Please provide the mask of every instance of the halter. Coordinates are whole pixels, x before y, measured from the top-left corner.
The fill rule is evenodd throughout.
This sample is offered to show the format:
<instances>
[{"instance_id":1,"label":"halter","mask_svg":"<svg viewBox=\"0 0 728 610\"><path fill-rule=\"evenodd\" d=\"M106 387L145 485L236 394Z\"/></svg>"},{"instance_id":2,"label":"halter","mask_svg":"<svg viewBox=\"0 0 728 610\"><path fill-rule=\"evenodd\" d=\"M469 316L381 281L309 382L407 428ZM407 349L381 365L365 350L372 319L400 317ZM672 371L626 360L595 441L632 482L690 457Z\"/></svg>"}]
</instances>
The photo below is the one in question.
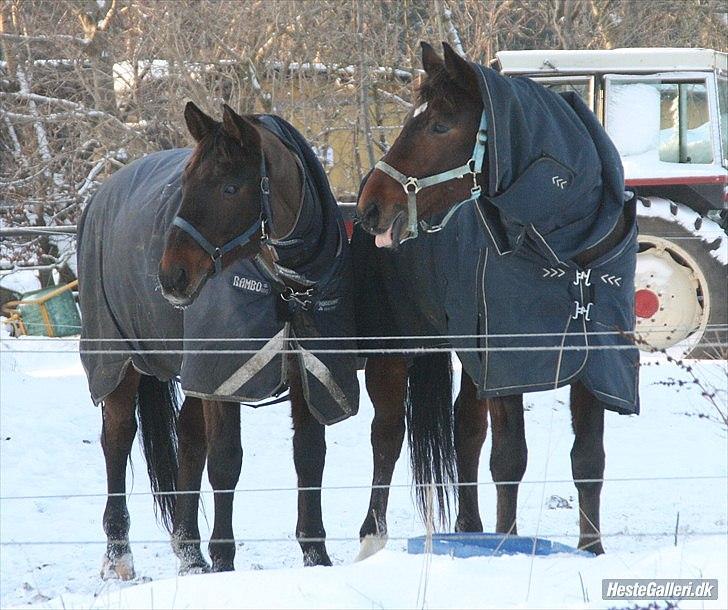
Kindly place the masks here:
<instances>
[{"instance_id":1,"label":"halter","mask_svg":"<svg viewBox=\"0 0 728 610\"><path fill-rule=\"evenodd\" d=\"M479 175L482 171L482 165L485 153L487 140L487 117L484 109L483 111L474 147L471 157L466 164L434 175L421 178L406 176L385 162L381 160L376 163L375 168L381 170L399 183L407 194L407 200L408 220L407 225L408 235L402 242L418 237L419 227L426 233L434 233L443 229L456 210L466 203L479 198L481 193L481 188L477 180ZM417 215L416 195L420 190L455 179L461 179L469 174L472 176L473 184L470 197L452 206L441 222L436 225L431 225L422 219L418 224Z\"/></svg>"},{"instance_id":2,"label":"halter","mask_svg":"<svg viewBox=\"0 0 728 610\"><path fill-rule=\"evenodd\" d=\"M222 259L224 255L239 246L243 246L250 242L255 234L260 230L263 240L267 240L267 219L270 215L270 180L267 173L265 157L261 155L260 173L261 177L260 184L260 214L250 227L237 236L220 246L215 246L203 236L201 232L188 221L178 216L175 217L172 224L187 233L212 259L214 266L213 276L222 270Z\"/></svg>"}]
</instances>

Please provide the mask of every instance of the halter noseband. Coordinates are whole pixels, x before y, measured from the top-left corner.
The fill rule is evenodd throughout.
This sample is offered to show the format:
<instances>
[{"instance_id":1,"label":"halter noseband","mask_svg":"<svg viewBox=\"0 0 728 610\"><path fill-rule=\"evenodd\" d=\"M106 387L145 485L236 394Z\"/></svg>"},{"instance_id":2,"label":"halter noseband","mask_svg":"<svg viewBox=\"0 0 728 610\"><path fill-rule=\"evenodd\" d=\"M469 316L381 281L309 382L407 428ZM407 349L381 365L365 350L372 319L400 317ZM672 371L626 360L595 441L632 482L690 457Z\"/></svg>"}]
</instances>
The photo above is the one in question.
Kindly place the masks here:
<instances>
[{"instance_id":1,"label":"halter noseband","mask_svg":"<svg viewBox=\"0 0 728 610\"><path fill-rule=\"evenodd\" d=\"M175 217L172 223L190 236L212 259L214 266L213 276L221 271L223 256L237 247L245 245L251 241L253 237L259 230L264 240L268 237L266 228L267 220L270 216L270 181L267 171L264 155L261 154L260 177L260 213L257 219L242 233L220 246L216 246L203 236L201 232L188 221L179 216Z\"/></svg>"},{"instance_id":2,"label":"halter noseband","mask_svg":"<svg viewBox=\"0 0 728 610\"><path fill-rule=\"evenodd\" d=\"M487 139L487 117L484 109L483 111L474 147L471 157L466 164L434 175L421 178L406 176L385 162L381 160L376 163L375 167L390 176L402 186L407 195L407 203L408 219L407 226L408 234L401 242L418 237L419 227L426 233L433 233L442 229L457 209L464 204L479 197L481 193L481 188L477 180L479 175L482 171L482 166L485 154ZM416 195L421 190L454 179L461 179L469 174L473 177L473 184L470 197L452 206L441 222L433 226L423 220L418 223L417 216Z\"/></svg>"}]
</instances>

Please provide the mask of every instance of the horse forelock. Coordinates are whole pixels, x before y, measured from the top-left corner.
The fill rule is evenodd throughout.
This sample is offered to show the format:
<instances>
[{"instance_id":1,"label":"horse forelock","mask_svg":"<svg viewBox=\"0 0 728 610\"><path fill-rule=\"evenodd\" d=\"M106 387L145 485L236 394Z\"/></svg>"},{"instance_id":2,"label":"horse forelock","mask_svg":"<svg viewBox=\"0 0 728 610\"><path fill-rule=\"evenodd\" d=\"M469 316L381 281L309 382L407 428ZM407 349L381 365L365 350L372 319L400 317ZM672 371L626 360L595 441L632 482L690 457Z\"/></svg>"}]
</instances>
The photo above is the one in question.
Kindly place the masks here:
<instances>
[{"instance_id":1,"label":"horse forelock","mask_svg":"<svg viewBox=\"0 0 728 610\"><path fill-rule=\"evenodd\" d=\"M472 94L459 85L448 73L444 67L432 69L422 80L418 86L416 91L417 95L417 106L426 103L429 105L435 103L441 105L445 111L451 111L463 104L463 100L472 98Z\"/></svg>"},{"instance_id":2,"label":"horse forelock","mask_svg":"<svg viewBox=\"0 0 728 610\"><path fill-rule=\"evenodd\" d=\"M193 150L184 171L187 176L199 169L203 164L209 162L216 166L238 167L241 158L251 157L252 151L243 147L241 143L227 133L222 124L218 124L215 129L202 139Z\"/></svg>"}]
</instances>

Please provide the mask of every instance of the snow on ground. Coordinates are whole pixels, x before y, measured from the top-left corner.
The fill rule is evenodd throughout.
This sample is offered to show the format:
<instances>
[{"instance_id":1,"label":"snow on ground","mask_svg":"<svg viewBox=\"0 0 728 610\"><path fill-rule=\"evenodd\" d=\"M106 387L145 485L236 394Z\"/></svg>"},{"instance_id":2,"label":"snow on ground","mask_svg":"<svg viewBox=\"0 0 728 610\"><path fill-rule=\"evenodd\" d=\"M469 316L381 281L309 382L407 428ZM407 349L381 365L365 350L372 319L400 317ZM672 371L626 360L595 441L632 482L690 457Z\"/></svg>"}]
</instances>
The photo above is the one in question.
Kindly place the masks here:
<instances>
[{"instance_id":1,"label":"snow on ground","mask_svg":"<svg viewBox=\"0 0 728 610\"><path fill-rule=\"evenodd\" d=\"M716 388L725 410L727 362L690 362L701 384L677 366L652 358L642 369L643 414L637 418L606 414L607 469L602 501L602 526L607 554L598 558L564 555L460 559L406 555L406 537L424 533L413 507L406 459L399 460L389 510L390 541L386 550L361 563L352 563L358 551L358 530L366 509L371 468L369 430L372 408L364 392L359 416L329 428L325 486L359 486L324 491L324 516L334 568L304 569L293 533L296 519L295 490L266 492L260 489L296 487L290 447L291 428L286 405L243 410L244 466L239 488L249 490L236 494L234 524L238 543L235 573L179 577L165 533L155 522L143 458L135 447L130 489L131 536L139 579L134 583L101 582L98 574L105 541L101 523L106 479L99 439L100 415L90 402L75 340L2 339L0 362L0 606L83 608L343 607L350 608L434 607L628 607L635 603L602 601L601 578L719 578L718 602L681 602L680 607L728 608L728 517L727 510L728 443L726 428L717 421L715 408L702 396L703 388ZM572 440L566 390L527 395L526 421L529 463L519 500L519 530L523 535L538 534L574 546L578 536L578 509L570 472L569 452ZM494 530L495 491L489 480L489 440L481 458L481 512L486 530ZM208 495L201 521L202 537L209 536L212 504ZM653 477L689 477L683 480L616 480ZM11 496L63 496L15 500ZM679 512L677 546L673 538Z\"/></svg>"}]
</instances>

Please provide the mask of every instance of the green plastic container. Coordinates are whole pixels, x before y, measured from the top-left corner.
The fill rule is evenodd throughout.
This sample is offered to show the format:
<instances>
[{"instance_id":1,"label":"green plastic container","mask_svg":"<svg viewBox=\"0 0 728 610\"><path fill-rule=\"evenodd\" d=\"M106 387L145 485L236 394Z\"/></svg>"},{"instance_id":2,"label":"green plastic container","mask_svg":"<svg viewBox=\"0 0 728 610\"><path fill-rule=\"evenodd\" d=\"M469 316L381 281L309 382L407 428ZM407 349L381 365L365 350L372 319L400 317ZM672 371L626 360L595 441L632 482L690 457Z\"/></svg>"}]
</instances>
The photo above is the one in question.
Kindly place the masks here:
<instances>
[{"instance_id":1,"label":"green plastic container","mask_svg":"<svg viewBox=\"0 0 728 610\"><path fill-rule=\"evenodd\" d=\"M52 287L25 293L16 307L20 315L28 335L38 335L54 337L60 337L80 334L81 322L79 312L71 289L76 286L77 281L62 287Z\"/></svg>"}]
</instances>

